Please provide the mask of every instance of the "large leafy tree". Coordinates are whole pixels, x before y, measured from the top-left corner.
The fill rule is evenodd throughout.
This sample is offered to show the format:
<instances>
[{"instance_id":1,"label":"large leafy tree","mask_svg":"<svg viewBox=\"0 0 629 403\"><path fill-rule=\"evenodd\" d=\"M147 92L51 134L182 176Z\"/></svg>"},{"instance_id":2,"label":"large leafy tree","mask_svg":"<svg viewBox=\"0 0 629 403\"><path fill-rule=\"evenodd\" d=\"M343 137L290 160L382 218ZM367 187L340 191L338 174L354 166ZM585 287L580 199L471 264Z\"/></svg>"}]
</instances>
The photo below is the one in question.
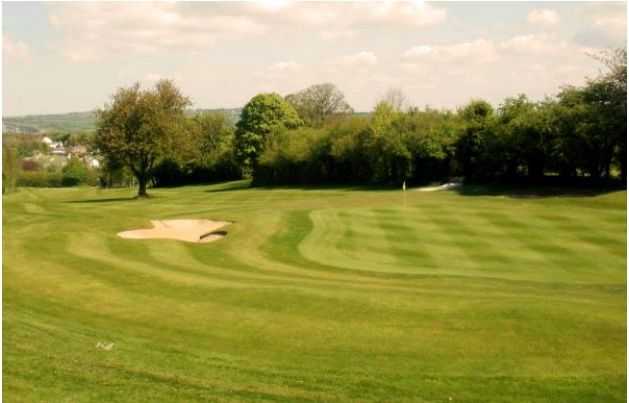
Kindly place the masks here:
<instances>
[{"instance_id":1,"label":"large leafy tree","mask_svg":"<svg viewBox=\"0 0 629 403\"><path fill-rule=\"evenodd\" d=\"M626 118L627 109L626 102L626 50L617 50L604 53L600 58L608 68L606 72L594 79L588 81L584 87L566 87L558 94L554 115L554 124L558 132L557 159L563 167L562 171L574 175L579 171L587 173L594 180L611 177L611 167L614 162L619 166L623 180L626 179Z\"/></svg>"},{"instance_id":2,"label":"large leafy tree","mask_svg":"<svg viewBox=\"0 0 629 403\"><path fill-rule=\"evenodd\" d=\"M180 90L169 80L160 80L153 89L141 90L138 83L128 88L121 88L112 96L112 103L98 112L98 126L94 144L96 148L106 161L126 167L133 173L138 183L138 197L147 197L146 190L153 166L164 156L177 149L177 135L184 120L184 110L190 103L189 99L181 94Z\"/></svg>"},{"instance_id":3,"label":"large leafy tree","mask_svg":"<svg viewBox=\"0 0 629 403\"><path fill-rule=\"evenodd\" d=\"M296 110L307 126L316 127L321 127L327 119L333 116L350 114L354 111L346 101L344 95L334 84L326 83L313 85L296 93L287 95L286 99Z\"/></svg>"},{"instance_id":4,"label":"large leafy tree","mask_svg":"<svg viewBox=\"0 0 629 403\"><path fill-rule=\"evenodd\" d=\"M555 131L551 124L549 113L548 101L542 102L532 102L524 94L518 96L505 99L498 110L496 149L491 152L502 161L502 168L500 173L512 176L516 174L519 166L524 166L529 177L538 179L543 176L546 168L550 166L555 142Z\"/></svg>"},{"instance_id":5,"label":"large leafy tree","mask_svg":"<svg viewBox=\"0 0 629 403\"><path fill-rule=\"evenodd\" d=\"M407 147L406 140L406 133L397 126L394 127L394 123L400 118L401 114L392 104L386 101L380 101L376 106L371 117L370 127L368 132L370 136L369 152L370 156L370 164L373 170L373 180L380 182L400 183L405 180L410 173L412 156Z\"/></svg>"},{"instance_id":6,"label":"large leafy tree","mask_svg":"<svg viewBox=\"0 0 629 403\"><path fill-rule=\"evenodd\" d=\"M246 104L241 113L241 117L236 126L235 139L235 154L239 161L248 169L255 168L258 157L261 153L268 138L275 131L300 127L303 123L293 106L276 93L263 93L255 96Z\"/></svg>"},{"instance_id":7,"label":"large leafy tree","mask_svg":"<svg viewBox=\"0 0 629 403\"><path fill-rule=\"evenodd\" d=\"M492 105L483 100L472 100L464 107L458 111L458 116L461 122L460 136L456 145L456 154L464 176L471 178L476 178L485 176L489 174L487 157L489 156L487 152L495 142L495 138L493 128L494 124L494 111Z\"/></svg>"},{"instance_id":8,"label":"large leafy tree","mask_svg":"<svg viewBox=\"0 0 629 403\"><path fill-rule=\"evenodd\" d=\"M408 100L402 89L398 88L389 88L384 94L381 98L379 103L386 103L392 107L395 111L400 112L407 109L408 104Z\"/></svg>"},{"instance_id":9,"label":"large leafy tree","mask_svg":"<svg viewBox=\"0 0 629 403\"><path fill-rule=\"evenodd\" d=\"M407 113L401 113L398 119L393 124L392 130L403 133L407 147L411 154L412 158L411 166L412 170L410 179L418 183L424 183L434 180L442 179L448 176L453 155L457 132L453 114L428 108L421 110L411 107Z\"/></svg>"},{"instance_id":10,"label":"large leafy tree","mask_svg":"<svg viewBox=\"0 0 629 403\"><path fill-rule=\"evenodd\" d=\"M231 152L233 144L234 130L233 125L228 120L227 116L222 113L208 112L197 115L192 119L193 127L193 132L195 135L195 144L198 153L197 160L204 165L211 165Z\"/></svg>"},{"instance_id":11,"label":"large leafy tree","mask_svg":"<svg viewBox=\"0 0 629 403\"><path fill-rule=\"evenodd\" d=\"M605 176L610 177L610 167L614 159L619 166L623 180L626 181L627 151L627 52L625 48L604 51L597 57L606 67L606 71L597 78L589 81L584 90L584 99L592 110L592 116L596 129L596 138L602 144L600 149L602 169Z\"/></svg>"}]
</instances>

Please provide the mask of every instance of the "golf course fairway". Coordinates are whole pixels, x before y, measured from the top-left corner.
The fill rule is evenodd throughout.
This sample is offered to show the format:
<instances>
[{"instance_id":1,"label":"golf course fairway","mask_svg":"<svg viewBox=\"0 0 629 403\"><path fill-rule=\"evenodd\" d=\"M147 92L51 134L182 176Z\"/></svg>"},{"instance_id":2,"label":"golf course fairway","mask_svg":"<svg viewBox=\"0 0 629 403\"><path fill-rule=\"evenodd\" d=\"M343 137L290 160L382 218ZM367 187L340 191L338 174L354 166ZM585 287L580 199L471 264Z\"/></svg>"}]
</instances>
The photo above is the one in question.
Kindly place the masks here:
<instances>
[{"instance_id":1,"label":"golf course fairway","mask_svg":"<svg viewBox=\"0 0 629 403\"><path fill-rule=\"evenodd\" d=\"M132 199L132 189L99 190L95 188L25 189L3 196L3 395L6 402L184 402L201 401L510 402L622 402L626 400L626 191L591 194L537 194L484 191L473 188L433 192L344 188L250 188L242 181L214 185L150 190L150 200ZM150 227L151 220L200 219L229 222L225 237L209 244L164 239L122 239L117 232Z\"/></svg>"}]
</instances>

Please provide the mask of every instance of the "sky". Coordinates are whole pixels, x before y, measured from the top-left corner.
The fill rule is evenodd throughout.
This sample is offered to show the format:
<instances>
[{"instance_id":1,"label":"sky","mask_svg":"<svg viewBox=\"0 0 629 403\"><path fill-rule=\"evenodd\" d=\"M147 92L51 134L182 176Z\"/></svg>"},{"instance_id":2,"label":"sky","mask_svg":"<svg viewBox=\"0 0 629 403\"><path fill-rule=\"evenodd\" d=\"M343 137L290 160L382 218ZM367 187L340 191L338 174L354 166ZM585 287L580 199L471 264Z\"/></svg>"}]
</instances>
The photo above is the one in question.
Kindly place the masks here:
<instances>
[{"instance_id":1,"label":"sky","mask_svg":"<svg viewBox=\"0 0 629 403\"><path fill-rule=\"evenodd\" d=\"M105 105L117 88L138 82L148 88L161 78L172 79L191 99L195 108L239 108L259 92L277 92L284 95L321 82L335 83L356 111L369 111L389 89L401 89L411 105L452 108L463 105L471 99L484 98L496 106L507 97L523 93L536 100L555 94L563 85L579 85L598 74L602 65L590 56L606 48L626 46L626 3L516 2L298 2L275 0L260 2L162 2L158 3L94 2L74 3L2 2L3 67L3 116L95 110Z\"/></svg>"}]
</instances>

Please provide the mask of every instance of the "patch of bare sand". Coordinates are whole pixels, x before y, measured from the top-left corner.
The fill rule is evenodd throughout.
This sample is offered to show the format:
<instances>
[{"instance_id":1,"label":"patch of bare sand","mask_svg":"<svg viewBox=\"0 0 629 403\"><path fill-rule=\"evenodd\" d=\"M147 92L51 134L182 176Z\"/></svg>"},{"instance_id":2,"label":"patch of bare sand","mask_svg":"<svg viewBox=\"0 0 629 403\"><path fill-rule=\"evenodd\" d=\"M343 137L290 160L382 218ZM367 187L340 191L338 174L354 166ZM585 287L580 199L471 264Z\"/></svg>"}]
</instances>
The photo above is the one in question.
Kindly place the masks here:
<instances>
[{"instance_id":1,"label":"patch of bare sand","mask_svg":"<svg viewBox=\"0 0 629 403\"><path fill-rule=\"evenodd\" d=\"M148 229L140 229L120 232L116 235L126 239L171 239L197 243L205 243L215 241L222 238L226 235L226 231L220 231L218 230L230 224L230 222L220 221L214 221L203 219L176 219L172 220L150 220L154 228Z\"/></svg>"},{"instance_id":2,"label":"patch of bare sand","mask_svg":"<svg viewBox=\"0 0 629 403\"><path fill-rule=\"evenodd\" d=\"M446 190L457 188L461 186L461 183L457 182L449 182L438 186L434 186L422 187L413 189L414 191L427 192Z\"/></svg>"}]
</instances>

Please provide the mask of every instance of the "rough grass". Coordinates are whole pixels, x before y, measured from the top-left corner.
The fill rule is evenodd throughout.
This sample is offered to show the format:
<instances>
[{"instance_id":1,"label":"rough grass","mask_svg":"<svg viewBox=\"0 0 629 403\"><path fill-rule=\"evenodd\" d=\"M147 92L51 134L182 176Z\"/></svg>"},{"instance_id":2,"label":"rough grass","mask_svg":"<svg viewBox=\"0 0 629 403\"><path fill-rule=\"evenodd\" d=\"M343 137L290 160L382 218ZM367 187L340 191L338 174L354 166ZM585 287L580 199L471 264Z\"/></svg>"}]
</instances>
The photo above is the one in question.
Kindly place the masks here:
<instances>
[{"instance_id":1,"label":"rough grass","mask_svg":"<svg viewBox=\"0 0 629 403\"><path fill-rule=\"evenodd\" d=\"M626 192L581 196L512 197L501 195L472 196L454 192L433 193L344 189L248 189L242 182L154 191L150 200L131 200L129 190L63 189L25 189L3 197L3 389L5 401L90 401L291 401L544 402L617 402L626 401ZM116 238L117 231L146 226L150 219L202 218L234 221L226 238L211 244L193 244L164 240L133 241ZM115 343L109 351L97 346Z\"/></svg>"}]
</instances>

